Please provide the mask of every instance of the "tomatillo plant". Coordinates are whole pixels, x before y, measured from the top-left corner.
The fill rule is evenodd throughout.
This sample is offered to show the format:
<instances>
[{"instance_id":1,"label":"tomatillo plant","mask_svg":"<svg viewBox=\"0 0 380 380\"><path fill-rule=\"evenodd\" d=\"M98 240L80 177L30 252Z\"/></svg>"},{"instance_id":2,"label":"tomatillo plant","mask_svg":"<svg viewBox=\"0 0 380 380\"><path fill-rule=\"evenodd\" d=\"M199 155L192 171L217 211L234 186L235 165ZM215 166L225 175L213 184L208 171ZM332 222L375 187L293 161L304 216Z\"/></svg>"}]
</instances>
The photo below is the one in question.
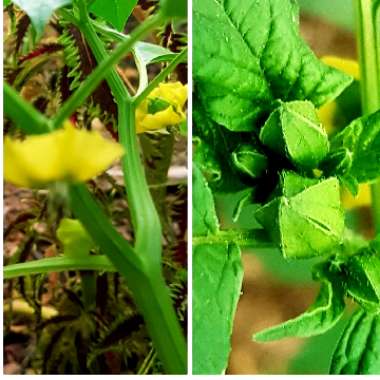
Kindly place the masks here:
<instances>
[{"instance_id":1,"label":"tomatillo plant","mask_svg":"<svg viewBox=\"0 0 380 380\"><path fill-rule=\"evenodd\" d=\"M163 233L160 217L150 191L141 157L137 133L164 131L185 122L185 104L187 97L187 88L179 82L162 83L180 64L186 62L186 47L176 54L163 47L141 41L149 33L171 22L171 18L183 17L187 1L166 1L126 36L121 32L138 1L108 3L103 0L19 1L12 1L25 12L23 32L21 23L16 24L18 39L16 50L20 49L21 43L30 22L30 45L38 44L49 19L55 13L54 25L60 32L57 45L43 43L32 52L24 53L22 60L25 77L19 76L4 85L4 112L11 122L10 136L6 135L4 144L5 180L17 186L47 190L60 197L76 219L65 218L60 221L56 234L64 255L7 265L3 268L5 279L52 272L79 270L85 311L78 320L83 328L78 334L84 342L93 337L96 330L88 313L94 313L96 301L96 272L119 272L124 278L153 342L154 349L142 366L141 373L148 372L157 353L166 373L186 374L187 361L185 341L162 270L162 255ZM101 206L85 183L104 172L113 162L120 159L133 230L134 242L127 240L117 231ZM36 70L47 59L45 54L54 54L63 50L65 63L58 108L52 101L49 108L43 107L47 117L38 111L19 94L32 70ZM76 352L77 347L67 344L68 357L59 364L43 364L43 372L67 370L88 373L99 371L94 362L97 353L87 357L84 363L71 358L70 347ZM120 74L121 70L116 65L131 52L135 59L140 81L137 90ZM84 118L90 119L96 117L103 119L108 130L118 141L112 141L99 132L79 128ZM148 64L168 62L150 82ZM128 323L140 323L137 317L133 317ZM39 63L33 62L37 55Z\"/></svg>"},{"instance_id":2,"label":"tomatillo plant","mask_svg":"<svg viewBox=\"0 0 380 380\"><path fill-rule=\"evenodd\" d=\"M193 0L194 18L194 101L193 114L194 124L193 218L193 367L196 374L221 374L226 370L231 345L230 341L235 311L240 297L243 275L240 248L278 247L286 260L321 258L312 273L314 280L320 283L320 291L314 303L300 316L254 334L253 339L258 343L293 337L305 338L325 333L335 326L346 310L346 300L353 300L357 309L338 342L331 361L330 372L337 374L380 374L380 277L379 220L380 140L380 2L376 0L354 0L357 12L360 75L351 67L356 79L335 67L343 67L338 59L318 59L299 35L298 4L290 0L245 1ZM373 220L377 235L368 241L346 226L341 194L343 188L357 196L360 184L371 184ZM363 115L352 115L337 133L327 133L321 121L334 100L347 95L360 82ZM238 228L222 229L215 207L214 196L223 193L240 195L233 221L238 221L241 212L250 210L253 228L242 230Z\"/></svg>"}]
</instances>

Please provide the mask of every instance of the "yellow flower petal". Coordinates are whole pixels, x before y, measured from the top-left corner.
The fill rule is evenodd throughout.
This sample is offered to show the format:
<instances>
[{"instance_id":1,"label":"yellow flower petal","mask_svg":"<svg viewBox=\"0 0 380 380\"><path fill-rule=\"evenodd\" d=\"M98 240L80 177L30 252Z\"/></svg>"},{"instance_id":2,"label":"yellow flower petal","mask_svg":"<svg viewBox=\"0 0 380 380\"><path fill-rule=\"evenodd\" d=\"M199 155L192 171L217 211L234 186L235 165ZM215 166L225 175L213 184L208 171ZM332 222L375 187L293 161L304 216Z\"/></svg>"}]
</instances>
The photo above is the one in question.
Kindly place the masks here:
<instances>
[{"instance_id":1,"label":"yellow flower petal","mask_svg":"<svg viewBox=\"0 0 380 380\"><path fill-rule=\"evenodd\" d=\"M357 196L354 197L348 190L344 189L342 193L342 200L343 206L347 209L352 209L358 207L364 207L370 205L371 201L371 197L370 186L367 184L360 184Z\"/></svg>"},{"instance_id":2,"label":"yellow flower petal","mask_svg":"<svg viewBox=\"0 0 380 380\"><path fill-rule=\"evenodd\" d=\"M330 66L340 70L350 75L356 79L357 80L361 79L360 78L360 71L358 62L354 60L348 59L344 59L339 57L333 56L325 56L320 59L324 62L324 63Z\"/></svg>"},{"instance_id":3,"label":"yellow flower petal","mask_svg":"<svg viewBox=\"0 0 380 380\"><path fill-rule=\"evenodd\" d=\"M136 129L137 133L143 133L143 132L159 130L174 125L178 125L187 119L183 108L187 100L187 86L179 82L169 83L162 83L157 86L139 106L136 111ZM171 104L166 109L152 114L148 113L148 103L149 99L156 99L159 98Z\"/></svg>"},{"instance_id":4,"label":"yellow flower petal","mask_svg":"<svg viewBox=\"0 0 380 380\"><path fill-rule=\"evenodd\" d=\"M181 82L170 82L168 83L161 83L152 91L148 97L149 98L161 97L170 103L178 107L182 108L187 100L187 86L182 84Z\"/></svg>"},{"instance_id":5,"label":"yellow flower petal","mask_svg":"<svg viewBox=\"0 0 380 380\"><path fill-rule=\"evenodd\" d=\"M356 80L360 80L360 73L359 66L357 62L353 60L340 58L335 56L325 56L320 59L326 64L342 71L349 75L353 76ZM336 115L338 111L337 102L333 101L325 104L318 110L318 115L327 133L330 134L334 131L335 126L334 123Z\"/></svg>"},{"instance_id":6,"label":"yellow flower petal","mask_svg":"<svg viewBox=\"0 0 380 380\"><path fill-rule=\"evenodd\" d=\"M122 156L124 151L120 144L110 141L101 136L99 132L75 129L68 121L62 129L43 135L29 136L22 141L6 137L4 143L4 175L6 180L16 185L24 187L42 187L52 182L61 181L82 182L90 179L106 170L114 161Z\"/></svg>"}]
</instances>

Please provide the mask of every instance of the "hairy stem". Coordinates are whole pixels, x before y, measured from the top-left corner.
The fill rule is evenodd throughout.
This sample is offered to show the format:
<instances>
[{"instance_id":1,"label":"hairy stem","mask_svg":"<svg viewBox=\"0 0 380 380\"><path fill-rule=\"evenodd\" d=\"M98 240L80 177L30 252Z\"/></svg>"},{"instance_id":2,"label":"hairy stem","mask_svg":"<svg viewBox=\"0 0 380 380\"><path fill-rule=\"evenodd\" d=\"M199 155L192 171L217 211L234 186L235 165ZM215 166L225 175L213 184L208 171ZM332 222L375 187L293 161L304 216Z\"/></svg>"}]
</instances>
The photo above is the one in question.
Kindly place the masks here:
<instances>
[{"instance_id":1,"label":"hairy stem","mask_svg":"<svg viewBox=\"0 0 380 380\"><path fill-rule=\"evenodd\" d=\"M357 35L359 56L361 75L361 93L363 114L369 114L375 112L380 109L380 0L354 0L357 16ZM380 234L380 181L371 186L373 216L375 225L376 232Z\"/></svg>"}]
</instances>

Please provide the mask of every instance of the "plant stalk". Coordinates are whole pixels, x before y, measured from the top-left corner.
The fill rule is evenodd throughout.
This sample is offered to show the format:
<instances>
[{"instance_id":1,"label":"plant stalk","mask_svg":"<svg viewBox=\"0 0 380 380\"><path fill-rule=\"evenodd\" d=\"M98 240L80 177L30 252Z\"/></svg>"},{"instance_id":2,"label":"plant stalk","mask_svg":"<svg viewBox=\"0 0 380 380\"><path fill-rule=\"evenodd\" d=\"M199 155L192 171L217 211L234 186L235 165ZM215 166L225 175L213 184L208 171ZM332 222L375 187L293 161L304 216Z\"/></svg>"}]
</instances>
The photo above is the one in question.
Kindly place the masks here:
<instances>
[{"instance_id":1,"label":"plant stalk","mask_svg":"<svg viewBox=\"0 0 380 380\"><path fill-rule=\"evenodd\" d=\"M358 50L361 75L361 90L362 110L364 115L378 111L380 108L380 0L354 0L356 9L357 31ZM372 207L373 216L376 233L380 233L380 180L371 185Z\"/></svg>"},{"instance_id":2,"label":"plant stalk","mask_svg":"<svg viewBox=\"0 0 380 380\"><path fill-rule=\"evenodd\" d=\"M139 310L142 314L153 342L166 371L171 374L186 374L186 345L169 294L168 290L159 267L154 273L151 268L147 268L141 258L134 251L130 251L127 243L116 231L97 203L88 191L85 185L70 186L70 199L73 212L82 223L102 252L106 252L109 259L118 270L125 278L127 284L133 295Z\"/></svg>"}]
</instances>

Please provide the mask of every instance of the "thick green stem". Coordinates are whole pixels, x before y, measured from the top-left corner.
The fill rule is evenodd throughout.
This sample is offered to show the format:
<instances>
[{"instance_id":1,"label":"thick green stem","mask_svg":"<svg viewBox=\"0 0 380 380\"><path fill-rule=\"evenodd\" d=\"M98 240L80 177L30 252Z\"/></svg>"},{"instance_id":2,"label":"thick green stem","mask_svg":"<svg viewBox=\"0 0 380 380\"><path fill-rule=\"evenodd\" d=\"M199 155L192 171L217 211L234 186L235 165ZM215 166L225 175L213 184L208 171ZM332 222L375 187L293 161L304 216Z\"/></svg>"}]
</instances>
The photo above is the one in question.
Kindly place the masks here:
<instances>
[{"instance_id":1,"label":"thick green stem","mask_svg":"<svg viewBox=\"0 0 380 380\"><path fill-rule=\"evenodd\" d=\"M122 159L122 166L127 193L135 235L135 245L134 250L143 263L143 273L131 277L131 272L123 273L122 267L117 266L125 276L134 295L138 307L143 315L158 354L168 373L186 373L186 345L161 270L162 233L160 220L150 193L141 159L135 126L135 110L124 84L114 68L112 68L106 78L114 96L118 107L118 124L119 142L124 146L126 153ZM79 27L99 63L107 61L109 57L101 41L94 30L88 15L84 2L79 2L80 18ZM157 24L151 23L150 29ZM109 255L111 262L113 257Z\"/></svg>"},{"instance_id":2,"label":"thick green stem","mask_svg":"<svg viewBox=\"0 0 380 380\"><path fill-rule=\"evenodd\" d=\"M145 175L144 168L141 161L139 147L135 127L135 110L132 104L128 93L121 79L113 67L106 79L114 95L118 108L118 125L119 141L124 147L127 153L122 159L122 166L132 220L135 232L135 248L138 253L147 259L147 265L151 265L155 268L160 266L161 262L161 224L151 196ZM108 59L108 55L101 41L97 35L91 23L83 2L79 2L81 19L78 25L85 38L99 63Z\"/></svg>"},{"instance_id":3,"label":"thick green stem","mask_svg":"<svg viewBox=\"0 0 380 380\"><path fill-rule=\"evenodd\" d=\"M380 0L355 0L357 19L357 35L359 56L361 75L361 93L363 114L369 114L375 112L380 109ZM380 181L371 186L373 216L377 234L380 233Z\"/></svg>"},{"instance_id":4,"label":"thick green stem","mask_svg":"<svg viewBox=\"0 0 380 380\"><path fill-rule=\"evenodd\" d=\"M8 279L35 274L41 274L55 272L83 270L90 271L116 271L115 268L106 256L94 256L81 258L64 256L58 257L47 258L14 264L8 265L3 268L4 279Z\"/></svg>"},{"instance_id":5,"label":"thick green stem","mask_svg":"<svg viewBox=\"0 0 380 380\"><path fill-rule=\"evenodd\" d=\"M118 126L119 138L120 143L125 147L127 153L122 157L122 166L128 197L129 204L131 205L131 215L133 223L135 227L135 250L146 257L151 265L155 267L161 265L161 240L162 236L161 223L148 187L144 169L141 161L139 148L135 126L135 110L133 104L129 102L126 102L119 107L119 122Z\"/></svg>"},{"instance_id":6,"label":"thick green stem","mask_svg":"<svg viewBox=\"0 0 380 380\"><path fill-rule=\"evenodd\" d=\"M174 374L181 374L186 373L186 346L169 294L168 290L159 267L155 272L145 266L140 257L132 250L124 239L116 232L107 218L103 213L97 203L91 196L84 185L70 186L70 199L73 212L82 223L102 252L106 253L112 263L125 278L128 286L132 292L137 306L144 317L147 327L159 356L167 372Z\"/></svg>"}]
</instances>

